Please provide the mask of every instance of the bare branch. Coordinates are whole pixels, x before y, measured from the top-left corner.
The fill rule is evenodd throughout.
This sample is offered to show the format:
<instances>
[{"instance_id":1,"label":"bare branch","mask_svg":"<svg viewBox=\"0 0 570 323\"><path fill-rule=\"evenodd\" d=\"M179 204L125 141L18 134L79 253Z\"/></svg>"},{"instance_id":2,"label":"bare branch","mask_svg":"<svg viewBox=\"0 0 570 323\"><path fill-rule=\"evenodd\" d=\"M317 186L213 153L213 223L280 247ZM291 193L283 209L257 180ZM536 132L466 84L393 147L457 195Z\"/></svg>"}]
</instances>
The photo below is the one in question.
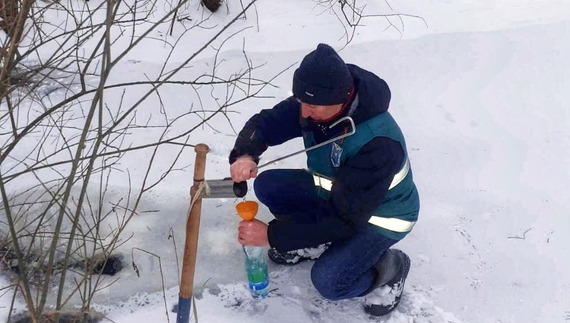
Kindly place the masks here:
<instances>
[{"instance_id":1,"label":"bare branch","mask_svg":"<svg viewBox=\"0 0 570 323\"><path fill-rule=\"evenodd\" d=\"M357 5L357 2L361 3L363 1L355 0L312 0L316 2L316 6L323 7L323 12L327 11L332 12L343 26L345 33L341 38L346 38L345 46L352 42L358 28L362 26L362 21L367 19L378 18L382 18L387 22L387 26L384 31L393 28L401 35L404 28L404 18L422 19L427 28L427 22L421 17L416 15L393 12L392 7L387 0L384 1L388 9L392 13L375 13L365 14L366 9L366 5ZM401 27L396 26L391 20L391 18L396 18L401 22Z\"/></svg>"},{"instance_id":2,"label":"bare branch","mask_svg":"<svg viewBox=\"0 0 570 323\"><path fill-rule=\"evenodd\" d=\"M528 229L524 232L522 236L510 236L506 238L513 239L518 239L525 240L526 238L526 233L530 231L532 229L530 228Z\"/></svg>"}]
</instances>

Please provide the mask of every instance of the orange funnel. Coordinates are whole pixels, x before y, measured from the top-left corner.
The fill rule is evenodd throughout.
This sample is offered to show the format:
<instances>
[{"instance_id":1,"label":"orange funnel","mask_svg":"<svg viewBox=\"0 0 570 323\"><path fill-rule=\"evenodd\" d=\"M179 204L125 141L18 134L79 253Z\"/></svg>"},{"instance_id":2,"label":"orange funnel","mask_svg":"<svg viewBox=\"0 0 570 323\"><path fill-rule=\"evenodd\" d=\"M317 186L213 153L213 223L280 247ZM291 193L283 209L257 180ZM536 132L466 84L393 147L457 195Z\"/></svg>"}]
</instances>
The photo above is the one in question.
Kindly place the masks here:
<instances>
[{"instance_id":1,"label":"orange funnel","mask_svg":"<svg viewBox=\"0 0 570 323\"><path fill-rule=\"evenodd\" d=\"M250 221L254 219L258 211L258 203L254 201L244 201L242 202L241 202L236 205L236 209L238 214L243 220Z\"/></svg>"}]
</instances>

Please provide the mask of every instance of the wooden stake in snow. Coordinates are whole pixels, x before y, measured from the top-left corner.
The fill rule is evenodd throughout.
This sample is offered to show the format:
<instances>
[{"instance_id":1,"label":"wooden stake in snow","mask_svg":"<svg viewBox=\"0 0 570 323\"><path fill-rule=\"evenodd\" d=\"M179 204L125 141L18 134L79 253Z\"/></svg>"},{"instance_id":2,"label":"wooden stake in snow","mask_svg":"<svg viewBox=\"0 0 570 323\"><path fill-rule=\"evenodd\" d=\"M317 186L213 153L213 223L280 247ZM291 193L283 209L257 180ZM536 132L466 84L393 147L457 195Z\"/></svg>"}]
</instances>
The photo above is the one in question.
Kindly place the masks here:
<instances>
[{"instance_id":1,"label":"wooden stake in snow","mask_svg":"<svg viewBox=\"0 0 570 323\"><path fill-rule=\"evenodd\" d=\"M191 190L191 202L187 218L186 231L186 236L183 261L177 316L177 323L188 323L191 306L191 299L193 295L193 285L197 252L202 200L202 193L206 186L205 178L206 155L209 151L209 147L205 144L198 144L195 148L196 156L194 172L194 181Z\"/></svg>"}]
</instances>

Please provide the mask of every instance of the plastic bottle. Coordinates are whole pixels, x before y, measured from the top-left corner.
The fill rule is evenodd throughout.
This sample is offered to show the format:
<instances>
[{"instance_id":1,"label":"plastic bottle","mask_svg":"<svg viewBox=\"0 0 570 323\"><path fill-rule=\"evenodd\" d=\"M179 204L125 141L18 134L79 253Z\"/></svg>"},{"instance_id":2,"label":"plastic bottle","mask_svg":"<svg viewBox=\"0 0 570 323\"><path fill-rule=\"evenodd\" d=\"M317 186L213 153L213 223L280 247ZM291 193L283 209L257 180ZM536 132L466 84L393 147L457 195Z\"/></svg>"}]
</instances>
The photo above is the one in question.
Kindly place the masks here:
<instances>
[{"instance_id":1,"label":"plastic bottle","mask_svg":"<svg viewBox=\"0 0 570 323\"><path fill-rule=\"evenodd\" d=\"M247 276L249 289L251 294L254 299L265 298L268 296L269 290L269 282L268 269L264 254L264 248L256 246L242 246L245 254L245 268ZM243 220L250 221L254 219L258 210L258 204L253 201L244 201L239 203L236 207L238 214Z\"/></svg>"},{"instance_id":2,"label":"plastic bottle","mask_svg":"<svg viewBox=\"0 0 570 323\"><path fill-rule=\"evenodd\" d=\"M248 246L244 246L244 250L246 254L245 265L247 276L249 282L248 286L251 294L254 299L265 298L268 296L269 290L269 281L267 265L263 253L263 247Z\"/></svg>"}]
</instances>

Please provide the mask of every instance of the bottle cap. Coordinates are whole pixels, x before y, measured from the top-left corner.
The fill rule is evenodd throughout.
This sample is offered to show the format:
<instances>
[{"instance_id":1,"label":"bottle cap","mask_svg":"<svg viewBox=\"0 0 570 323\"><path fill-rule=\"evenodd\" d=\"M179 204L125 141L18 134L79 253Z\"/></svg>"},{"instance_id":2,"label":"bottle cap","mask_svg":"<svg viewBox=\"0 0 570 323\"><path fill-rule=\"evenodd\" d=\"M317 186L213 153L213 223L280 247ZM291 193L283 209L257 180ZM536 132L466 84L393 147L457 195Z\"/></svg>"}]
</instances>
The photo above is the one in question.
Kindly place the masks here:
<instances>
[{"instance_id":1,"label":"bottle cap","mask_svg":"<svg viewBox=\"0 0 570 323\"><path fill-rule=\"evenodd\" d=\"M258 203L254 201L242 201L236 205L236 209L239 216L244 220L249 221L254 219L258 211Z\"/></svg>"}]
</instances>

